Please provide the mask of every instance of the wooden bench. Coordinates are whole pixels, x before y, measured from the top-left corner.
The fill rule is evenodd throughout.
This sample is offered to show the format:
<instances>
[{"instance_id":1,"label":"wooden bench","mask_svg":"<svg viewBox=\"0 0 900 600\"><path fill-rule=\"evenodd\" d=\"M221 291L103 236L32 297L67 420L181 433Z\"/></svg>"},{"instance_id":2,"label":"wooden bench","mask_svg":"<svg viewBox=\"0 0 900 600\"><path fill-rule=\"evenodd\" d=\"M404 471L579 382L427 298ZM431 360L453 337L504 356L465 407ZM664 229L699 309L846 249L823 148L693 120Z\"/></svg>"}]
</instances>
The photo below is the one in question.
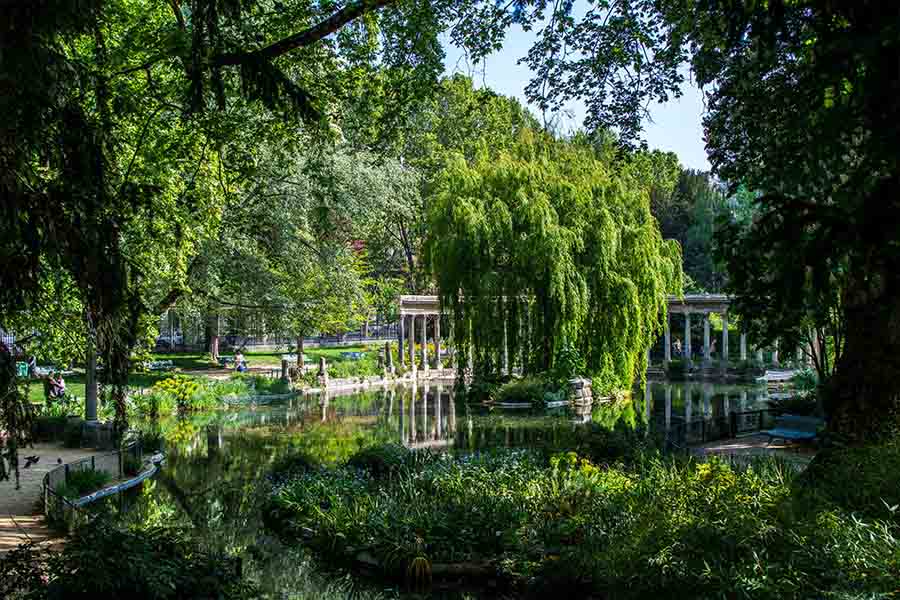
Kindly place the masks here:
<instances>
[{"instance_id":1,"label":"wooden bench","mask_svg":"<svg viewBox=\"0 0 900 600\"><path fill-rule=\"evenodd\" d=\"M782 415L776 419L774 428L760 432L769 437L769 445L776 439L781 439L787 441L811 441L817 438L819 428L824 425L824 421L816 417L812 417L793 415Z\"/></svg>"}]
</instances>

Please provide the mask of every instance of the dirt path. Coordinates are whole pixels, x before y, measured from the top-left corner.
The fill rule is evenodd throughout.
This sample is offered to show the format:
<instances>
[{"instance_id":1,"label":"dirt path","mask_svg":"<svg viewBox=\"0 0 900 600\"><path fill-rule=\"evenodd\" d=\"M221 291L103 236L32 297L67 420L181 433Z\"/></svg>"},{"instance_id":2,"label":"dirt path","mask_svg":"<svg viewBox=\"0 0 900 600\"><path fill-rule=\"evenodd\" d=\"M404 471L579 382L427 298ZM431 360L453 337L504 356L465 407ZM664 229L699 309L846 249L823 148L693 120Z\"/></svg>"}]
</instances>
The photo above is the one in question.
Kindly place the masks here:
<instances>
[{"instance_id":1,"label":"dirt path","mask_svg":"<svg viewBox=\"0 0 900 600\"><path fill-rule=\"evenodd\" d=\"M35 455L39 457L39 461L27 469L20 469L21 488L17 491L11 475L10 481L0 482L0 555L29 540L40 542L50 542L59 539L59 535L49 529L45 523L41 510L40 501L43 477L48 472L62 463L72 462L96 453L93 449L77 449L65 448L57 444L35 444L34 448L25 448L20 453L20 464L24 465L24 457Z\"/></svg>"}]
</instances>

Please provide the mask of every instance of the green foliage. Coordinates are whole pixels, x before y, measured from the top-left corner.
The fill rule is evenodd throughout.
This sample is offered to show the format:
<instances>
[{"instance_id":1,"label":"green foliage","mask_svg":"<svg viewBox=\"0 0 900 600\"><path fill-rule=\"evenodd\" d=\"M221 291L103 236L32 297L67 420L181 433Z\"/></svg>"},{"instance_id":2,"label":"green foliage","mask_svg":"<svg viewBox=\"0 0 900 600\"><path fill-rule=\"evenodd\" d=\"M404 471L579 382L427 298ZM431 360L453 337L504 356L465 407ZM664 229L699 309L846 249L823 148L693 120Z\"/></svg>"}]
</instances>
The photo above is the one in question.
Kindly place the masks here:
<instances>
[{"instance_id":1,"label":"green foliage","mask_svg":"<svg viewBox=\"0 0 900 600\"><path fill-rule=\"evenodd\" d=\"M333 362L328 365L328 373L330 378L344 378L365 377L378 375L382 375L383 370L378 368L378 363L373 353L368 353L359 360L346 360Z\"/></svg>"},{"instance_id":2,"label":"green foliage","mask_svg":"<svg viewBox=\"0 0 900 600\"><path fill-rule=\"evenodd\" d=\"M900 530L900 470L900 443L896 438L883 444L852 448L831 448L821 451L800 478L811 495L810 502L821 502L846 512L859 515L868 519L879 519L891 523L894 531Z\"/></svg>"},{"instance_id":3,"label":"green foliage","mask_svg":"<svg viewBox=\"0 0 900 600\"><path fill-rule=\"evenodd\" d=\"M72 470L68 473L65 484L61 486L56 490L59 495L72 499L76 499L92 493L102 488L111 481L111 476L105 471L89 469L79 469L77 470Z\"/></svg>"},{"instance_id":4,"label":"green foliage","mask_svg":"<svg viewBox=\"0 0 900 600\"><path fill-rule=\"evenodd\" d=\"M123 453L122 464L123 474L129 477L134 477L140 473L142 465L142 461L132 454L127 452Z\"/></svg>"},{"instance_id":5,"label":"green foliage","mask_svg":"<svg viewBox=\"0 0 900 600\"><path fill-rule=\"evenodd\" d=\"M581 376L586 373L586 362L579 349L572 345L568 344L563 344L560 348L555 358L552 374L554 381L561 387L565 387L570 379Z\"/></svg>"},{"instance_id":6,"label":"green foliage","mask_svg":"<svg viewBox=\"0 0 900 600\"><path fill-rule=\"evenodd\" d=\"M185 531L173 528L153 528L145 530L118 530L102 519L80 528L67 542L61 551L42 549L36 546L26 546L0 558L0 595L11 600L75 597L115 598L138 594L142 598L157 600L201 598L239 599L256 595L256 588L242 579L238 559L211 551L187 535Z\"/></svg>"},{"instance_id":7,"label":"green foliage","mask_svg":"<svg viewBox=\"0 0 900 600\"><path fill-rule=\"evenodd\" d=\"M682 381L686 379L689 372L689 367L687 361L682 359L671 359L666 367L666 378L675 381Z\"/></svg>"},{"instance_id":8,"label":"green foliage","mask_svg":"<svg viewBox=\"0 0 900 600\"><path fill-rule=\"evenodd\" d=\"M785 398L768 401L770 408L784 413L796 415L811 416L816 412L817 408L816 398L814 394L793 394Z\"/></svg>"},{"instance_id":9,"label":"green foliage","mask_svg":"<svg viewBox=\"0 0 900 600\"><path fill-rule=\"evenodd\" d=\"M527 376L520 379L514 379L500 386L494 397L496 402L529 403L537 406L543 404L549 395L552 399L559 390L559 386L543 377L537 376Z\"/></svg>"},{"instance_id":10,"label":"green foliage","mask_svg":"<svg viewBox=\"0 0 900 600\"><path fill-rule=\"evenodd\" d=\"M410 463L413 456L404 446L392 443L373 446L360 451L349 458L347 462L348 466L363 470L377 478L396 472Z\"/></svg>"},{"instance_id":11,"label":"green foliage","mask_svg":"<svg viewBox=\"0 0 900 600\"><path fill-rule=\"evenodd\" d=\"M250 394L283 394L286 387L277 380L241 374L236 374L228 380L214 380L203 377L195 378L182 375L175 375L159 381L146 393L138 394L131 397L132 402L130 408L137 412L140 416L152 418L165 415L194 413L221 407L223 396L242 396Z\"/></svg>"},{"instance_id":12,"label":"green foliage","mask_svg":"<svg viewBox=\"0 0 900 600\"><path fill-rule=\"evenodd\" d=\"M592 458L573 452L550 455L548 463L523 452L429 458L409 468L399 449L370 450L344 467L307 471L275 489L267 510L277 516L278 530L335 562L354 561L361 551L374 558L385 575L404 579L412 565L457 563L463 571L475 565L492 576L583 595L604 593L626 598L663 596L688 589L705 597L802 598L812 595L874 595L891 593L900 574L900 544L896 514L898 478L896 447L836 453L799 479L788 465L769 458L738 468L716 460L662 459L650 451L637 452L629 462L603 466L604 457ZM855 467L872 487L845 486Z\"/></svg>"},{"instance_id":13,"label":"green foliage","mask_svg":"<svg viewBox=\"0 0 900 600\"><path fill-rule=\"evenodd\" d=\"M619 178L587 146L555 141L539 134L524 131L509 149L498 152L486 146L469 162L459 155L450 161L436 186L430 209L430 236L426 254L444 304L453 314L455 347L463 356L470 346L474 352L476 375L499 373L504 328L515 360L522 349L525 373L552 370L563 347L570 344L584 359L586 374L601 374L618 389L629 389L634 376L643 371L642 354L660 332L668 293L681 293L680 254L676 244L664 242L651 216L646 191Z\"/></svg>"},{"instance_id":14,"label":"green foliage","mask_svg":"<svg viewBox=\"0 0 900 600\"><path fill-rule=\"evenodd\" d=\"M83 431L85 421L82 419L67 419L65 425L63 436L63 445L69 448L77 448L81 447Z\"/></svg>"}]
</instances>

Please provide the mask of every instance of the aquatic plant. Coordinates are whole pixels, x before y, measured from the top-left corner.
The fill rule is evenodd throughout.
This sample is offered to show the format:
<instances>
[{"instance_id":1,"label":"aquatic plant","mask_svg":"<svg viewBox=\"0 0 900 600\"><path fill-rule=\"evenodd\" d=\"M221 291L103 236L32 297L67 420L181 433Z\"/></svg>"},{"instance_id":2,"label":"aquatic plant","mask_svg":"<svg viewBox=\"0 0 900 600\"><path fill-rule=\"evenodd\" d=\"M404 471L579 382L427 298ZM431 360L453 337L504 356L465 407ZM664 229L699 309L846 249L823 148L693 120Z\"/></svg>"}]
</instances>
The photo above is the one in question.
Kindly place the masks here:
<instances>
[{"instance_id":1,"label":"aquatic plant","mask_svg":"<svg viewBox=\"0 0 900 600\"><path fill-rule=\"evenodd\" d=\"M289 537L329 559L353 566L363 563L399 580L413 579L420 585L448 573L475 578L484 576L561 591L635 598L690 593L702 597L792 598L832 595L873 597L893 592L900 574L900 524L896 520L900 471L896 466L897 447L877 447L862 453L837 453L799 479L793 467L774 459L761 459L740 468L715 459L704 462L643 451L626 463L605 464L572 451L554 454L546 461L534 452L506 451L449 457L430 457L414 466L394 448L384 453L387 461L372 460L374 449L344 466L310 471L279 486L266 506ZM845 491L849 470L871 469L880 454L891 458L863 479L882 478L875 494Z\"/></svg>"}]
</instances>

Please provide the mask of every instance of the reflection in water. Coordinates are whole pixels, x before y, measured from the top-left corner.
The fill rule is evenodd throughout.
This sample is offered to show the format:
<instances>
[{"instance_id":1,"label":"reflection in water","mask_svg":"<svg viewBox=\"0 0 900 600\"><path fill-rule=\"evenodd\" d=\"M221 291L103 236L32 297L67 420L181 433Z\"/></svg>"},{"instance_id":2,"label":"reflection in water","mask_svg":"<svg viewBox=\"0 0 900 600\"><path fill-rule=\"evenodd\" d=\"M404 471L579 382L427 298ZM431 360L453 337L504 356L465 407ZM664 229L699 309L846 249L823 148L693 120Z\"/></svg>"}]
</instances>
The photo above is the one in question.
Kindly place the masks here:
<instances>
[{"instance_id":1,"label":"reflection in water","mask_svg":"<svg viewBox=\"0 0 900 600\"><path fill-rule=\"evenodd\" d=\"M727 385L708 382L648 382L643 394L645 416L652 429L663 431L678 444L699 443L725 434L724 429L737 432L757 429L768 416L761 411L768 409L768 392L766 386Z\"/></svg>"},{"instance_id":2,"label":"reflection in water","mask_svg":"<svg viewBox=\"0 0 900 600\"><path fill-rule=\"evenodd\" d=\"M495 410L465 405L457 400L452 384L434 384L413 388L401 387L350 394L296 397L281 404L198 415L182 421L174 420L146 426L160 433L168 459L162 472L139 492L126 516L140 523L191 527L212 548L238 553L247 558L246 566L274 597L317 597L328 584L328 577L319 576L303 549L284 549L262 526L261 506L268 488L259 483L275 462L286 455L301 451L324 463L341 463L364 446L392 441L413 448L466 451L502 446L511 447L560 446L585 419L610 428L620 423L633 427L643 421L682 440L705 432L715 419L733 412L742 413L765 408L766 388L715 385L706 383L652 384L633 396L634 402L595 406L592 411Z\"/></svg>"}]
</instances>

